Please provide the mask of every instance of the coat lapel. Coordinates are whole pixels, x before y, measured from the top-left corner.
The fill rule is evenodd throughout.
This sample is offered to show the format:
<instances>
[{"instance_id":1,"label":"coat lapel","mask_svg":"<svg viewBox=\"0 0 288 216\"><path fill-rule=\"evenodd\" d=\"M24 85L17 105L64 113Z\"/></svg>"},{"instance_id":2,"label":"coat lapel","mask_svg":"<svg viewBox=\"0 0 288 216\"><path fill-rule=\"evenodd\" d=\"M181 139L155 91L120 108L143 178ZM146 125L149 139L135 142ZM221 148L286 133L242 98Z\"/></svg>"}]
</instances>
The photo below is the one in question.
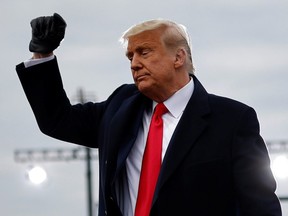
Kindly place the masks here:
<instances>
[{"instance_id":1,"label":"coat lapel","mask_svg":"<svg viewBox=\"0 0 288 216\"><path fill-rule=\"evenodd\" d=\"M196 144L197 139L206 127L207 124L203 116L210 112L208 101L208 95L206 91L196 77L193 77L195 86L193 94L190 99L178 124L176 128L172 137L164 159L162 165L158 181L155 192L154 201L157 199L158 193L160 189L163 185L175 171L191 148Z\"/></svg>"},{"instance_id":2,"label":"coat lapel","mask_svg":"<svg viewBox=\"0 0 288 216\"><path fill-rule=\"evenodd\" d=\"M111 146L116 146L115 150L117 153L117 157L115 161L116 162L116 166L113 181L114 182L122 168L125 163L127 157L137 137L138 132L140 127L142 123L143 113L146 107L149 100L140 93L138 93L129 98L124 100L118 111L112 121L112 125L117 125L117 127L113 127L111 134L113 134L113 138L111 138Z\"/></svg>"}]
</instances>

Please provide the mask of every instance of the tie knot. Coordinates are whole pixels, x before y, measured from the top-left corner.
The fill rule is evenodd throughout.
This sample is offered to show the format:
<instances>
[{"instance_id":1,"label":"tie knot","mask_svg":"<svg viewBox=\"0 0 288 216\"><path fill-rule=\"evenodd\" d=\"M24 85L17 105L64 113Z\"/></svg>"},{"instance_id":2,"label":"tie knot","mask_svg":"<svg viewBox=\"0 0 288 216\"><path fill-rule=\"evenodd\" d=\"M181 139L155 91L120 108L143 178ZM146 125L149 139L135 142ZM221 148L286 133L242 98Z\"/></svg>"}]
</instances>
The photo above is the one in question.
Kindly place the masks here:
<instances>
[{"instance_id":1,"label":"tie knot","mask_svg":"<svg viewBox=\"0 0 288 216\"><path fill-rule=\"evenodd\" d=\"M157 116L161 116L166 113L168 112L168 110L164 104L162 103L158 103L155 108L155 110L154 114Z\"/></svg>"}]
</instances>

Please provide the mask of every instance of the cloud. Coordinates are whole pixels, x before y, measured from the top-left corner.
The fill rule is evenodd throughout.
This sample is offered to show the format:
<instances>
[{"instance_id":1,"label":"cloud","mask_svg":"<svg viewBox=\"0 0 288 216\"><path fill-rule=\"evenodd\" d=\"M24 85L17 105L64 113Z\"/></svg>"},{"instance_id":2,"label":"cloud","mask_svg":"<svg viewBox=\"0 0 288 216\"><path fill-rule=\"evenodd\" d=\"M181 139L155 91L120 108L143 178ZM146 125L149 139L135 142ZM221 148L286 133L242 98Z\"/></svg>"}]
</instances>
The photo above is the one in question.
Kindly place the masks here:
<instances>
[{"instance_id":1,"label":"cloud","mask_svg":"<svg viewBox=\"0 0 288 216\"><path fill-rule=\"evenodd\" d=\"M253 76L253 74L258 76L260 73L274 71L280 68L288 68L287 54L288 46L287 44L283 45L257 44L256 45L238 44L228 45L222 44L219 46L214 47L211 49L206 49L202 51L199 55L206 57L199 60L204 60L210 64L215 70L219 71L219 70L228 72L232 71L245 73L245 71L249 73Z\"/></svg>"}]
</instances>

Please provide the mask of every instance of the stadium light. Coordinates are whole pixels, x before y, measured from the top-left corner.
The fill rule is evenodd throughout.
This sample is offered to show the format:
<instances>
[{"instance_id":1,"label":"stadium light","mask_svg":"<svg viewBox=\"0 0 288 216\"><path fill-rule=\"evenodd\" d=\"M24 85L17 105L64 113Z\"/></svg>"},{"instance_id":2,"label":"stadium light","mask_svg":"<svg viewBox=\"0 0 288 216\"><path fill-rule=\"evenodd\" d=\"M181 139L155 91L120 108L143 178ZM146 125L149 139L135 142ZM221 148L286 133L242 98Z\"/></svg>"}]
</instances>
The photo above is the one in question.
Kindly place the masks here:
<instances>
[{"instance_id":1,"label":"stadium light","mask_svg":"<svg viewBox=\"0 0 288 216\"><path fill-rule=\"evenodd\" d=\"M288 158L284 155L280 155L276 157L272 160L272 162L271 167L272 171L276 178L283 179L288 178Z\"/></svg>"},{"instance_id":2,"label":"stadium light","mask_svg":"<svg viewBox=\"0 0 288 216\"><path fill-rule=\"evenodd\" d=\"M35 166L27 170L27 176L30 182L36 185L38 185L46 181L47 177L47 173L46 172L43 168L38 166Z\"/></svg>"}]
</instances>

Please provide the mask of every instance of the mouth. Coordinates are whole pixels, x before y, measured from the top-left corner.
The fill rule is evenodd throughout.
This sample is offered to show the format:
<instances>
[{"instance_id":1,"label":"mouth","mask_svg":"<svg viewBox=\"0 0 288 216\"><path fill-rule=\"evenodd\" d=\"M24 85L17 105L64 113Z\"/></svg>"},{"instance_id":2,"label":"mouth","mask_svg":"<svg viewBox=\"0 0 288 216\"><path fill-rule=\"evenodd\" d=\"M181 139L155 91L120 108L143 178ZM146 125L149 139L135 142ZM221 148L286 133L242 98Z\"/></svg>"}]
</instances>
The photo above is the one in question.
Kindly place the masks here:
<instances>
[{"instance_id":1,"label":"mouth","mask_svg":"<svg viewBox=\"0 0 288 216\"><path fill-rule=\"evenodd\" d=\"M139 82L145 79L148 75L146 72L145 74L143 74L135 76L135 80L134 78L135 82Z\"/></svg>"}]
</instances>

